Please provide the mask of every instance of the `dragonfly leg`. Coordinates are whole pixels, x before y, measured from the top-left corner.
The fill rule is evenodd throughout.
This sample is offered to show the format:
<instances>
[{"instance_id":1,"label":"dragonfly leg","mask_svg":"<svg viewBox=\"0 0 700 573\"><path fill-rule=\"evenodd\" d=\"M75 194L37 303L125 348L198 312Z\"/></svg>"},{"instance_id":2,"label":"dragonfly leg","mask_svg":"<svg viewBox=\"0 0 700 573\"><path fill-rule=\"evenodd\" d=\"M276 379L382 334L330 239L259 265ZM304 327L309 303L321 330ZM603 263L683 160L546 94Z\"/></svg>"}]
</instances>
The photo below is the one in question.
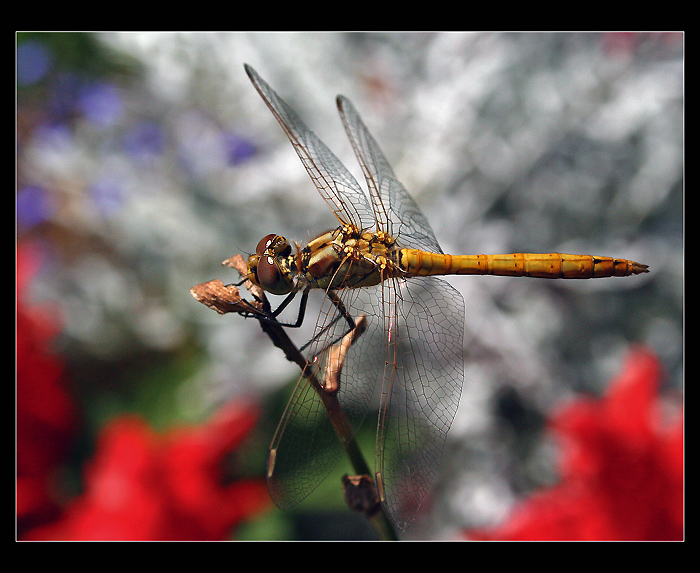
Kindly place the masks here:
<instances>
[{"instance_id":1,"label":"dragonfly leg","mask_svg":"<svg viewBox=\"0 0 700 573\"><path fill-rule=\"evenodd\" d=\"M297 319L294 324L284 324L284 326L298 328L303 323L308 297L308 289L303 291ZM271 314L271 318L276 318L288 305L295 296L297 292L291 292Z\"/></svg>"},{"instance_id":2,"label":"dragonfly leg","mask_svg":"<svg viewBox=\"0 0 700 573\"><path fill-rule=\"evenodd\" d=\"M296 322L292 323L285 323L277 320L277 316L288 306L292 299L296 296L296 292L290 293L274 311L266 313L256 308L255 311L243 316L251 317L280 326L290 328L299 328L303 322L308 298L308 290L304 290L302 293L302 297L300 303L299 311Z\"/></svg>"},{"instance_id":3,"label":"dragonfly leg","mask_svg":"<svg viewBox=\"0 0 700 573\"><path fill-rule=\"evenodd\" d=\"M325 332L336 324L340 319L345 319L349 326L345 331L329 343L323 350L335 344L349 334L356 326L352 316L347 310L344 304L335 291L330 290L325 292L339 312L339 313L331 322L326 325L310 340L306 344L300 348L302 352L312 343L320 338Z\"/></svg>"},{"instance_id":4,"label":"dragonfly leg","mask_svg":"<svg viewBox=\"0 0 700 573\"><path fill-rule=\"evenodd\" d=\"M335 291L328 291L327 295L339 311L342 317L346 319L351 330L355 328L355 322L342 301L338 296Z\"/></svg>"}]
</instances>

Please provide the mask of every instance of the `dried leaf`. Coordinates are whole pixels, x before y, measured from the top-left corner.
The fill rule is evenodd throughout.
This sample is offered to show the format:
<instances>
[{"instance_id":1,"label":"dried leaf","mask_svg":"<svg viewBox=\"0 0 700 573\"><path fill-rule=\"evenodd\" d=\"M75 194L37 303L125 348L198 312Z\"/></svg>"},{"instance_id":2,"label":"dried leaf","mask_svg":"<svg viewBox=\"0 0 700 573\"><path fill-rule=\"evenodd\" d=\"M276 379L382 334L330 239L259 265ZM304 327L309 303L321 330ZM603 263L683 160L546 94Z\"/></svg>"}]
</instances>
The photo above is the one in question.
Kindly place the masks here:
<instances>
[{"instance_id":1,"label":"dried leaf","mask_svg":"<svg viewBox=\"0 0 700 573\"><path fill-rule=\"evenodd\" d=\"M196 285L189 290L196 300L222 314L233 312L244 312L248 313L254 310L249 302L241 298L239 289L233 285L224 285L220 279L216 279Z\"/></svg>"}]
</instances>

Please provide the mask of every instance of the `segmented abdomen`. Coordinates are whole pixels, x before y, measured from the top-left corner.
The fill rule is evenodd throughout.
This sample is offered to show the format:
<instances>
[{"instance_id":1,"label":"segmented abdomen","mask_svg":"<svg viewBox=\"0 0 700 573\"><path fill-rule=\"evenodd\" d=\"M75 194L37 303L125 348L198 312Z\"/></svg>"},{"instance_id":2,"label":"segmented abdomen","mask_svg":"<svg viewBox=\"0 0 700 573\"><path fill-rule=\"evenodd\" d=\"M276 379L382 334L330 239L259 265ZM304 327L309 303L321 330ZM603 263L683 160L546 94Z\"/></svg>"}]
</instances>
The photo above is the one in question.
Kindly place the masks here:
<instances>
[{"instance_id":1,"label":"segmented abdomen","mask_svg":"<svg viewBox=\"0 0 700 573\"><path fill-rule=\"evenodd\" d=\"M453 255L432 253L415 249L401 249L399 253L398 261L402 269L413 276L464 274L511 276L522 276L540 278L584 279L617 276L627 276L648 272L648 266L629 260L600 256L553 253L542 254L520 253L497 255Z\"/></svg>"}]
</instances>

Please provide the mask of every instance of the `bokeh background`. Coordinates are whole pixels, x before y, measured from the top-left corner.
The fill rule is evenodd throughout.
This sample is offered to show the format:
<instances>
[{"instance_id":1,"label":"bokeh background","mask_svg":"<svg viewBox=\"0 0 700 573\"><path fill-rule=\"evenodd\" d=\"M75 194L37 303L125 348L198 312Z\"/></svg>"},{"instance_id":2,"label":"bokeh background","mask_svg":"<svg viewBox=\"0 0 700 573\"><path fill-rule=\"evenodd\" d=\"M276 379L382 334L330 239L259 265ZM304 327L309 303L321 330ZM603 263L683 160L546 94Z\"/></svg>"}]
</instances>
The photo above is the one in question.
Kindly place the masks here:
<instances>
[{"instance_id":1,"label":"bokeh background","mask_svg":"<svg viewBox=\"0 0 700 573\"><path fill-rule=\"evenodd\" d=\"M294 511L281 512L262 494L266 448L297 372L269 342L254 321L216 313L193 300L189 288L212 278L234 283L238 277L219 263L234 254L251 252L261 237L273 231L303 241L335 225L333 216L318 195L293 150L244 73L243 62L253 65L362 182L333 99L340 92L353 101L399 176L426 213L446 253L569 252L623 257L648 264L652 272L643 276L592 281L554 281L485 277L451 278L466 300L464 392L432 498L405 539L452 539L501 523L522 498L557 483L559 450L546 425L552 409L582 395L605 396L607 384L621 372L632 348L642 345L660 362L659 410L677 412L683 377L683 34L673 33L532 33L18 33L17 38L17 412L18 538L106 537L111 538L360 539L373 537L363 520L347 513L335 476ZM203 464L210 480L192 514L168 513L175 494L150 509L150 530L125 507L137 509L129 477L119 473L137 458L144 463L133 471L146 505L153 504L158 481L186 479L204 449L211 454ZM197 443L175 469L165 463L184 437ZM202 525L191 530L163 528L164 514ZM370 426L360 436L371 460L373 433Z\"/></svg>"}]
</instances>

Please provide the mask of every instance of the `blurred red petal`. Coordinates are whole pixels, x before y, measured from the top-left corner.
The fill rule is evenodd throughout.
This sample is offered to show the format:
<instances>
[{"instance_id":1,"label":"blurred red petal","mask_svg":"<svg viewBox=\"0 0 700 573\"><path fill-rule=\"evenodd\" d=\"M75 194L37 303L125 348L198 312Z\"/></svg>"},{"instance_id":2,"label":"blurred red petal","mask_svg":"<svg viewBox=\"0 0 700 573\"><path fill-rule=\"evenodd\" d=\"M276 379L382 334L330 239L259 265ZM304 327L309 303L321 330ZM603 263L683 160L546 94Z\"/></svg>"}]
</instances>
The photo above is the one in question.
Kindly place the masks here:
<instances>
[{"instance_id":1,"label":"blurred red petal","mask_svg":"<svg viewBox=\"0 0 700 573\"><path fill-rule=\"evenodd\" d=\"M61 520L49 526L32 530L29 539L97 540L211 540L226 539L241 520L263 509L270 502L263 480L240 480L225 484L223 478L222 465L226 456L246 437L255 423L258 412L249 406L223 410L208 423L201 426L177 429L162 436L155 435L142 420L132 416L117 419L105 429L98 442L96 456L85 471L85 493L70 506Z\"/></svg>"},{"instance_id":2,"label":"blurred red petal","mask_svg":"<svg viewBox=\"0 0 700 573\"><path fill-rule=\"evenodd\" d=\"M493 530L469 532L468 537L477 539L544 540L681 540L683 535L683 449L682 420L666 428L662 423L659 396L660 364L652 352L638 347L630 353L619 376L612 381L603 399L582 398L564 407L552 417L550 426L559 437L562 448L561 483L557 486L539 491L516 507L507 521Z\"/></svg>"},{"instance_id":3,"label":"blurred red petal","mask_svg":"<svg viewBox=\"0 0 700 573\"><path fill-rule=\"evenodd\" d=\"M30 304L27 292L35 274L41 266L41 253L35 245L19 244L17 251L16 374L16 435L17 445L16 460L17 482L16 494L17 502L18 532L21 537L27 529L54 518L59 509L57 495L53 487L54 476L67 454L76 426L76 410L66 388L63 360L49 350L52 338L60 327L55 310L51 307L38 307Z\"/></svg>"},{"instance_id":4,"label":"blurred red petal","mask_svg":"<svg viewBox=\"0 0 700 573\"><path fill-rule=\"evenodd\" d=\"M605 414L611 429L618 432L628 440L647 441L653 437L655 423L659 418L660 413L657 408L658 392L661 374L659 361L651 351L643 348L635 348L627 357L621 374L611 382L604 402L606 409Z\"/></svg>"}]
</instances>

